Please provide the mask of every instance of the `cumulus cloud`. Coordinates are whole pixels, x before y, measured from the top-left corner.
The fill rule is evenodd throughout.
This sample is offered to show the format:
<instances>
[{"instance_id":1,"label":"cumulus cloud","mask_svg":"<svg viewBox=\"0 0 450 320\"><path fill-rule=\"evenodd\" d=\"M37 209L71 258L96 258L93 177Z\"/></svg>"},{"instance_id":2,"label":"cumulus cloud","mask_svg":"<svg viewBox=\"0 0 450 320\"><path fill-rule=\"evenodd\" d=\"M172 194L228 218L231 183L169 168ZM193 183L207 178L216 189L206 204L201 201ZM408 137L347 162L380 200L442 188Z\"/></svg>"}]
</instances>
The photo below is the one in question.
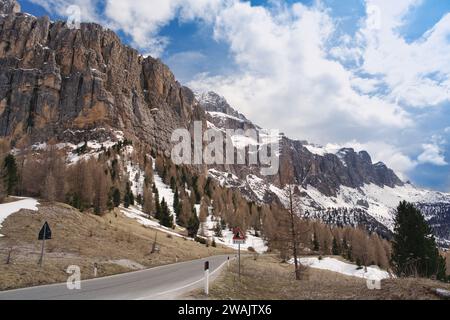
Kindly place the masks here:
<instances>
[{"instance_id":1,"label":"cumulus cloud","mask_svg":"<svg viewBox=\"0 0 450 320\"><path fill-rule=\"evenodd\" d=\"M355 90L356 83L354 74L337 61L329 59L326 48L327 42L334 33L335 27L333 20L322 6L310 7L298 4L275 11L261 7L253 7L248 3L238 2L220 12L215 27L215 39L227 42L240 72L232 75L209 77L207 73L200 75L189 84L197 89L212 89L224 95L230 102L257 122L263 125L281 128L290 136L325 143L330 141L343 142L350 140L360 133L366 137L383 134L390 130L409 127L413 124L409 114L396 104L374 95L364 94L368 89L363 87L377 85L374 81L359 84L359 90Z\"/></svg>"},{"instance_id":2,"label":"cumulus cloud","mask_svg":"<svg viewBox=\"0 0 450 320\"><path fill-rule=\"evenodd\" d=\"M360 61L362 61L360 71L370 75L381 76L389 91L386 98L409 107L426 107L433 106L450 101L450 88L448 80L450 76L450 63L448 63L448 53L450 49L450 14L444 15L440 21L429 30L420 38L409 43L398 33L398 29L404 22L410 10L421 5L423 0L400 0L395 2L384 0L366 0L366 8L372 8L372 12L368 16L363 27L358 33L352 45L356 44L361 51Z\"/></svg>"},{"instance_id":3,"label":"cumulus cloud","mask_svg":"<svg viewBox=\"0 0 450 320\"><path fill-rule=\"evenodd\" d=\"M214 18L218 10L224 6L229 2L233 0L118 0L29 0L32 2L40 5L49 12L64 17L68 16L67 8L73 5L79 6L81 10L81 21L99 22L116 31L121 31L130 37L133 46L141 50L143 53L158 57L162 54L170 40L166 37L159 36L159 30L176 18L182 22L186 22L196 20L201 20L207 22L211 22ZM102 8L100 13L98 8Z\"/></svg>"},{"instance_id":4,"label":"cumulus cloud","mask_svg":"<svg viewBox=\"0 0 450 320\"><path fill-rule=\"evenodd\" d=\"M443 153L443 151L440 146L434 143L429 143L431 144L424 144L422 145L423 149L423 153L419 155L418 160L421 164L431 164L439 166L444 166L448 165L448 164Z\"/></svg>"},{"instance_id":5,"label":"cumulus cloud","mask_svg":"<svg viewBox=\"0 0 450 320\"><path fill-rule=\"evenodd\" d=\"M438 134L434 134L431 138L429 142L422 144L422 148L423 152L418 156L418 162L421 164L432 164L438 166L444 166L449 165L445 158L445 145L447 144L447 140L442 136Z\"/></svg>"}]
</instances>

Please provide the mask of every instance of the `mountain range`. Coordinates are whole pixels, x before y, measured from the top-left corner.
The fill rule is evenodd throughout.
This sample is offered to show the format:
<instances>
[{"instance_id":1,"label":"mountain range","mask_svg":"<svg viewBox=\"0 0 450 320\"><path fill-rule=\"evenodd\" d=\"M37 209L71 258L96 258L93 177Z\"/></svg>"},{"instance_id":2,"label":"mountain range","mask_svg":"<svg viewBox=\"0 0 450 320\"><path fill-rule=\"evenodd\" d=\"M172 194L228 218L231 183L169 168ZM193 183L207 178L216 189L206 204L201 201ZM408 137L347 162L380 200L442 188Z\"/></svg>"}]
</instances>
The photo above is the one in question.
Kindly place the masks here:
<instances>
[{"instance_id":1,"label":"mountain range","mask_svg":"<svg viewBox=\"0 0 450 320\"><path fill-rule=\"evenodd\" d=\"M53 139L64 148L87 141L96 141L100 144L117 139L119 132L129 139L148 144L166 156L170 156L172 131L181 127L193 131L194 121L202 121L205 126L220 131L228 129L254 129L264 135L266 131L241 114L222 97L214 92L196 93L177 82L172 72L161 60L142 56L138 51L123 44L114 32L94 23L82 23L79 29L72 28L64 22L53 22L47 17L37 17L21 12L16 0L0 0L0 135L9 138L13 147L31 146L35 149ZM224 186L240 190L248 200L263 203L277 202L286 204L282 186L293 184L299 186L303 207L301 215L336 225L362 225L387 237L392 233L394 222L393 211L401 200L412 201L422 210L443 246L450 246L450 194L421 189L402 180L382 162L374 163L367 152L347 148L332 150L304 141L293 140L280 133L280 170L276 176L261 176L258 166L223 165L195 168L220 182Z\"/></svg>"}]
</instances>

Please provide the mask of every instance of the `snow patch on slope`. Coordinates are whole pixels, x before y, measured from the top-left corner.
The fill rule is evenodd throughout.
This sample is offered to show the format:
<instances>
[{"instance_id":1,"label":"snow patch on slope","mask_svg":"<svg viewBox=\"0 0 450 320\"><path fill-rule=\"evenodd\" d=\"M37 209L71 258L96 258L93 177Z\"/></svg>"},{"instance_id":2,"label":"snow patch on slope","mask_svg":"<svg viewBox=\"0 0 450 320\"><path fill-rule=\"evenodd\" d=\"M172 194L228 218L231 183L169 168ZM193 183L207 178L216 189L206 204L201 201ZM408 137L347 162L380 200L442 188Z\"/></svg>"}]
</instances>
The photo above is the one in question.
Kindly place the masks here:
<instances>
[{"instance_id":1,"label":"snow patch on slope","mask_svg":"<svg viewBox=\"0 0 450 320\"><path fill-rule=\"evenodd\" d=\"M2 227L2 223L11 215L18 212L23 209L31 210L33 211L37 211L39 203L36 199L26 198L21 200L9 203L0 204L0 230ZM0 237L3 237L2 233L1 235L0 233Z\"/></svg>"},{"instance_id":2,"label":"snow patch on slope","mask_svg":"<svg viewBox=\"0 0 450 320\"><path fill-rule=\"evenodd\" d=\"M162 179L158 174L156 170L156 161L154 158L152 162L153 162L154 182L156 187L158 191L159 197L159 202L160 200L161 202L164 197L166 203L167 203L169 210L173 217L173 221L174 225L178 225L176 223L176 217L175 212L173 207L174 197L174 193L170 187L164 183Z\"/></svg>"},{"instance_id":3,"label":"snow patch on slope","mask_svg":"<svg viewBox=\"0 0 450 320\"><path fill-rule=\"evenodd\" d=\"M312 268L331 271L334 272L349 276L371 280L376 280L380 281L384 279L388 279L392 276L387 272L382 270L376 266L367 267L367 273L364 267L360 271L356 265L340 261L336 259L332 258L325 258L321 260L317 258L301 258L299 260L302 265ZM292 265L294 262L294 258L290 262Z\"/></svg>"},{"instance_id":4,"label":"snow patch on slope","mask_svg":"<svg viewBox=\"0 0 450 320\"><path fill-rule=\"evenodd\" d=\"M131 206L128 208L120 207L121 212L127 217L135 220L140 224L146 227L150 227L152 228L171 235L182 238L187 238L175 232L171 229L160 225L158 221L150 217L140 210L139 206Z\"/></svg>"},{"instance_id":5,"label":"snow patch on slope","mask_svg":"<svg viewBox=\"0 0 450 320\"><path fill-rule=\"evenodd\" d=\"M217 243L235 250L239 249L238 245L233 244L234 233L228 229L222 231L222 237L216 237L214 231L216 224L221 220L218 218L214 218L214 215L209 215L206 220L204 228L205 236L209 238L214 239ZM254 230L248 230L246 236L246 243L241 246L241 250L247 250L252 247L256 252L262 254L267 252L268 248L264 240L261 238L254 235L255 234Z\"/></svg>"}]
</instances>

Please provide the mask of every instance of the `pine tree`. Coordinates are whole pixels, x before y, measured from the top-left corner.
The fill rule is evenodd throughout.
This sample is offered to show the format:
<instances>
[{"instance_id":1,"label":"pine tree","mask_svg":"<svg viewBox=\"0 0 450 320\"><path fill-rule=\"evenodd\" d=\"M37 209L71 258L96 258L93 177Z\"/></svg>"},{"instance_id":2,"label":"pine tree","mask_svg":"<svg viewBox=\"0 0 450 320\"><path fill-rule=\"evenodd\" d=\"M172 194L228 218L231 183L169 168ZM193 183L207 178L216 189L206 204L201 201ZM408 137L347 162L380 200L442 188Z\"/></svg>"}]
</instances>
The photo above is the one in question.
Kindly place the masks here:
<instances>
[{"instance_id":1,"label":"pine tree","mask_svg":"<svg viewBox=\"0 0 450 320\"><path fill-rule=\"evenodd\" d=\"M342 245L342 250L344 257L350 261L352 261L353 260L352 253L350 246L349 246L346 238L344 237Z\"/></svg>"},{"instance_id":2,"label":"pine tree","mask_svg":"<svg viewBox=\"0 0 450 320\"><path fill-rule=\"evenodd\" d=\"M131 190L131 186L129 182L127 182L126 185L125 194L124 198L125 208L127 208L131 205L133 205L135 204L135 200L133 192Z\"/></svg>"},{"instance_id":3,"label":"pine tree","mask_svg":"<svg viewBox=\"0 0 450 320\"><path fill-rule=\"evenodd\" d=\"M214 228L214 232L216 237L221 237L223 236L222 231L222 227L220 223L221 222L217 222Z\"/></svg>"},{"instance_id":4,"label":"pine tree","mask_svg":"<svg viewBox=\"0 0 450 320\"><path fill-rule=\"evenodd\" d=\"M332 254L336 256L336 255L340 255L340 249L337 241L336 238L333 238L332 250Z\"/></svg>"},{"instance_id":5,"label":"pine tree","mask_svg":"<svg viewBox=\"0 0 450 320\"><path fill-rule=\"evenodd\" d=\"M155 183L153 186L153 190L155 197L154 199L155 203L155 218L159 220L160 220L161 216L161 204L159 199L159 195L158 188L157 190Z\"/></svg>"},{"instance_id":6,"label":"pine tree","mask_svg":"<svg viewBox=\"0 0 450 320\"><path fill-rule=\"evenodd\" d=\"M430 227L427 223L422 214L413 204L404 201L398 206L395 221L392 261L395 271L398 276L410 276L415 275L423 277L428 277L435 276L439 279L444 279L446 271L444 258L440 254Z\"/></svg>"},{"instance_id":7,"label":"pine tree","mask_svg":"<svg viewBox=\"0 0 450 320\"><path fill-rule=\"evenodd\" d=\"M120 190L118 188L114 188L112 198L112 200L114 207L119 207L121 202L121 197Z\"/></svg>"},{"instance_id":8,"label":"pine tree","mask_svg":"<svg viewBox=\"0 0 450 320\"><path fill-rule=\"evenodd\" d=\"M181 204L179 196L178 188L179 187L175 186L174 195L173 205L174 211L178 222L179 219L179 216L181 212Z\"/></svg>"},{"instance_id":9,"label":"pine tree","mask_svg":"<svg viewBox=\"0 0 450 320\"><path fill-rule=\"evenodd\" d=\"M4 178L5 186L6 191L7 195L12 195L16 192L16 188L18 183L18 174L17 165L15 157L11 154L8 154L4 160L4 164L5 174Z\"/></svg>"},{"instance_id":10,"label":"pine tree","mask_svg":"<svg viewBox=\"0 0 450 320\"><path fill-rule=\"evenodd\" d=\"M189 237L194 238L196 237L200 226L200 222L197 215L195 211L195 209L193 209L192 215L188 222L188 226L187 228Z\"/></svg>"},{"instance_id":11,"label":"pine tree","mask_svg":"<svg viewBox=\"0 0 450 320\"><path fill-rule=\"evenodd\" d=\"M317 252L320 250L320 245L318 239L317 234L318 233L314 232L313 241L313 250Z\"/></svg>"},{"instance_id":12,"label":"pine tree","mask_svg":"<svg viewBox=\"0 0 450 320\"><path fill-rule=\"evenodd\" d=\"M163 198L161 202L161 209L160 224L168 228L172 228L174 227L173 222L173 217L164 198Z\"/></svg>"},{"instance_id":13,"label":"pine tree","mask_svg":"<svg viewBox=\"0 0 450 320\"><path fill-rule=\"evenodd\" d=\"M4 182L3 178L2 180L3 175L3 171L1 167L0 168L0 204L3 203L4 200L6 196L6 192Z\"/></svg>"},{"instance_id":14,"label":"pine tree","mask_svg":"<svg viewBox=\"0 0 450 320\"><path fill-rule=\"evenodd\" d=\"M176 179L173 175L170 180L170 186L172 191L175 192L175 191L177 187L176 183Z\"/></svg>"},{"instance_id":15,"label":"pine tree","mask_svg":"<svg viewBox=\"0 0 450 320\"><path fill-rule=\"evenodd\" d=\"M124 197L124 206L125 208L129 208L130 204L130 198L128 193L126 193Z\"/></svg>"}]
</instances>

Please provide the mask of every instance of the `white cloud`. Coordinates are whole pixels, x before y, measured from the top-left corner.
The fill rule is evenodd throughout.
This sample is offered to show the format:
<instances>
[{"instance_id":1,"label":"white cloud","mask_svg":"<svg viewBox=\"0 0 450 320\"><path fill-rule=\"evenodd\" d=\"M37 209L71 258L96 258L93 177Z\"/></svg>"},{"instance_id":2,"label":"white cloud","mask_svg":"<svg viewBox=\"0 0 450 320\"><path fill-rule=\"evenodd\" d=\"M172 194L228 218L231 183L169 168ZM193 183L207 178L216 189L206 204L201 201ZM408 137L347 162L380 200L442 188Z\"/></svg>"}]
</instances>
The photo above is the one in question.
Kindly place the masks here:
<instances>
[{"instance_id":1,"label":"white cloud","mask_svg":"<svg viewBox=\"0 0 450 320\"><path fill-rule=\"evenodd\" d=\"M448 164L443 153L443 151L440 147L440 146L435 143L432 143L428 144L423 144L422 146L424 151L423 152L418 158L419 163L424 164L431 164L439 166L444 166L448 165Z\"/></svg>"},{"instance_id":2,"label":"white cloud","mask_svg":"<svg viewBox=\"0 0 450 320\"><path fill-rule=\"evenodd\" d=\"M403 0L394 2L385 0L366 0L367 7L376 8L375 19L379 20L377 24L369 23L374 19L373 15L367 18L365 26L359 32L355 42L362 52L360 59L362 60L360 71L373 75L381 76L389 91L387 98L391 101L398 102L410 107L424 107L433 106L450 101L450 88L448 79L450 79L450 64L448 60L450 28L450 14L446 14L439 22L419 39L409 43L398 33L398 28L403 25L411 9L420 5L424 1L416 0Z\"/></svg>"},{"instance_id":3,"label":"white cloud","mask_svg":"<svg viewBox=\"0 0 450 320\"><path fill-rule=\"evenodd\" d=\"M237 3L221 11L215 27L215 39L227 42L240 71L230 76L222 76L210 77L206 74L199 75L190 85L197 89L212 89L227 97L231 104L238 108L261 125L280 128L290 136L322 143L332 142L344 142L354 138L356 133L364 136L363 140L378 135L385 135L386 131L409 127L413 124L409 115L399 106L380 97L364 94L364 86L375 86L376 82L360 80L358 84L353 73L338 62L328 59L326 45L335 28L333 21L326 10L319 6L311 8L298 4L285 8L281 13L261 7L251 7L249 3ZM357 84L360 90L353 89Z\"/></svg>"},{"instance_id":4,"label":"white cloud","mask_svg":"<svg viewBox=\"0 0 450 320\"><path fill-rule=\"evenodd\" d=\"M97 10L97 5L101 0L54 0L50 1L46 0L30 0L30 2L37 4L43 7L47 12L61 16L66 17L73 13L68 12L68 8L74 5L80 8L81 17L80 17L82 21L99 21L99 18Z\"/></svg>"},{"instance_id":5,"label":"white cloud","mask_svg":"<svg viewBox=\"0 0 450 320\"><path fill-rule=\"evenodd\" d=\"M208 22L212 22L218 10L227 4L226 3L234 0L118 0L55 0L51 1L43 0L29 0L40 5L51 13L55 13L61 16L67 16L66 10L71 5L78 5L82 11L81 21L88 21L99 22L116 31L121 31L131 37L132 45L146 54L159 57L163 52L170 40L159 35L161 28L177 17L182 22L192 21L197 19ZM101 2L104 9L102 12L97 12Z\"/></svg>"}]
</instances>

